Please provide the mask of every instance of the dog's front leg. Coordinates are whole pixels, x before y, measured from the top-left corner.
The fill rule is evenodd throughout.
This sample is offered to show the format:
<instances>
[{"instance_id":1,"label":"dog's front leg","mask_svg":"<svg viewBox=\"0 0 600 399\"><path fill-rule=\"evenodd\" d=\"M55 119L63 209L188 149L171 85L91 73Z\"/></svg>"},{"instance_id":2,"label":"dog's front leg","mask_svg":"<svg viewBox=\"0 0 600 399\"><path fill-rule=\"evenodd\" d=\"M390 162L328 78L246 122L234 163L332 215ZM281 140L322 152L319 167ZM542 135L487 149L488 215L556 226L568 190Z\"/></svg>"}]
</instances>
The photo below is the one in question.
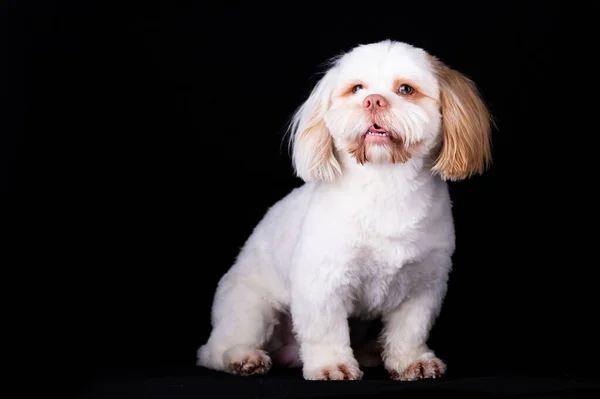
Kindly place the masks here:
<instances>
[{"instance_id":1,"label":"dog's front leg","mask_svg":"<svg viewBox=\"0 0 600 399\"><path fill-rule=\"evenodd\" d=\"M363 373L354 357L350 342L349 327L347 317L347 311L343 299L343 295L333 293L328 289L324 289L323 281L320 281L318 291L314 286L309 285L295 289L294 296L291 307L295 333L300 345L300 355L303 365L303 377L308 380L357 380L362 378Z\"/></svg>"},{"instance_id":2,"label":"dog's front leg","mask_svg":"<svg viewBox=\"0 0 600 399\"><path fill-rule=\"evenodd\" d=\"M428 276L434 276L439 272L438 276L432 278L426 282L415 287L404 301L393 311L383 315L383 321L382 342L384 347L383 358L385 367L393 379L408 381L421 379L442 377L447 369L445 363L436 356L426 343L432 326L440 311L447 288L447 276L445 272L450 261L448 256L431 257L425 262L414 266L423 270L435 270Z\"/></svg>"}]
</instances>

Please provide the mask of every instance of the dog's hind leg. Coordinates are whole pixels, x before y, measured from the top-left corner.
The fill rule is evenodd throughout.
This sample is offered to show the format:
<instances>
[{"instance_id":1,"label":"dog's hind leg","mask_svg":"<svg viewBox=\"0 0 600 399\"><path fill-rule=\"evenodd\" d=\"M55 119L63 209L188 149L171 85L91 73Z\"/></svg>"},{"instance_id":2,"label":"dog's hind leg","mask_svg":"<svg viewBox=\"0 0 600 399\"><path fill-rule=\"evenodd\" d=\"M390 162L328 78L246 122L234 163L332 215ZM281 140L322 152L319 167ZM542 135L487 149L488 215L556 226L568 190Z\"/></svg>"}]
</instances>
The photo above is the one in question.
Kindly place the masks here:
<instances>
[{"instance_id":1,"label":"dog's hind leg","mask_svg":"<svg viewBox=\"0 0 600 399\"><path fill-rule=\"evenodd\" d=\"M199 348L197 355L197 365L238 375L266 374L271 366L271 360L267 353L263 350L271 337L275 325L277 312L260 283L253 281L243 274L229 273L221 279L216 292L212 312L212 331L207 342Z\"/></svg>"}]
</instances>

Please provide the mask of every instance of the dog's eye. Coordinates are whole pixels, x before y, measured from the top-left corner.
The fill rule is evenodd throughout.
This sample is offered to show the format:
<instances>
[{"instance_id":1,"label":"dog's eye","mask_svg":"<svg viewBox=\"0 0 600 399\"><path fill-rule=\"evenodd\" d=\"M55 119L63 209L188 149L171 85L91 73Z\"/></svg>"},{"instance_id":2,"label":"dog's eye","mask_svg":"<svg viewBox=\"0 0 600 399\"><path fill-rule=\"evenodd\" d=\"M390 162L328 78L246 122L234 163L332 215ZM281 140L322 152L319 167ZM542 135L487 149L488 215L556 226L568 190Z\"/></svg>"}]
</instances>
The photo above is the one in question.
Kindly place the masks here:
<instances>
[{"instance_id":1,"label":"dog's eye","mask_svg":"<svg viewBox=\"0 0 600 399\"><path fill-rule=\"evenodd\" d=\"M398 92L399 94L404 95L410 95L414 93L414 88L409 85L405 84L401 84L398 90Z\"/></svg>"},{"instance_id":2,"label":"dog's eye","mask_svg":"<svg viewBox=\"0 0 600 399\"><path fill-rule=\"evenodd\" d=\"M363 89L363 86L359 84L360 85L357 85L353 86L352 91L354 93L355 93L360 90Z\"/></svg>"}]
</instances>

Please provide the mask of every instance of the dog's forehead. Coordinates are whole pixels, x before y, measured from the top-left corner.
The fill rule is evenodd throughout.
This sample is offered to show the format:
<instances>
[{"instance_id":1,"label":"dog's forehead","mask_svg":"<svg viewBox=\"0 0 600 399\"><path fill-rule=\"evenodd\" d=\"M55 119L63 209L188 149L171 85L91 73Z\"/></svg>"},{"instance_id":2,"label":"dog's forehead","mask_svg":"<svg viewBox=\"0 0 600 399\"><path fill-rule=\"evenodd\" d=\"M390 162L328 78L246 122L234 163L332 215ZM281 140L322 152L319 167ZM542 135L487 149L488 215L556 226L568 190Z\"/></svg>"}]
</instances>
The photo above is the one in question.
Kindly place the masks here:
<instances>
[{"instance_id":1,"label":"dog's forehead","mask_svg":"<svg viewBox=\"0 0 600 399\"><path fill-rule=\"evenodd\" d=\"M423 50L401 42L382 42L357 47L346 54L339 60L339 75L341 83L350 80L361 80L369 82L387 84L397 79L404 79L417 82L422 85L430 86L429 90L435 90L437 80L432 65L430 56Z\"/></svg>"}]
</instances>

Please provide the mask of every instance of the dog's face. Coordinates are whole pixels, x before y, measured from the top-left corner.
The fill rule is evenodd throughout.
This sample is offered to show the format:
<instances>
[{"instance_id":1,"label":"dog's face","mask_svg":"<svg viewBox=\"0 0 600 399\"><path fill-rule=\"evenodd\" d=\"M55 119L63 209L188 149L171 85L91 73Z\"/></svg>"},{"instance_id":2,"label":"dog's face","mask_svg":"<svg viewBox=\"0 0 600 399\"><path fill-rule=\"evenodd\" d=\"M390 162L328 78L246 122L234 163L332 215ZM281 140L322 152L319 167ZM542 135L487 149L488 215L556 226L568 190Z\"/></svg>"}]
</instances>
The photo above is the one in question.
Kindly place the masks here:
<instances>
[{"instance_id":1,"label":"dog's face","mask_svg":"<svg viewBox=\"0 0 600 399\"><path fill-rule=\"evenodd\" d=\"M440 174L444 179L459 180L483 171L490 159L490 121L489 114L473 83L461 74L449 68L423 50L400 42L386 41L358 47L334 60L327 72L295 115L291 126L294 162L298 175L306 181L317 180L331 181L344 172L339 157L348 154L356 163L405 163L420 155L431 160L432 172Z\"/></svg>"},{"instance_id":2,"label":"dog's face","mask_svg":"<svg viewBox=\"0 0 600 399\"><path fill-rule=\"evenodd\" d=\"M416 49L400 45L379 44L360 47L351 52L340 60L335 72L331 71L332 77L329 99L330 104L324 114L324 122L336 145L341 150L346 150L360 163L372 162L376 163L407 162L411 156L425 142L431 142L436 138L440 127L439 93L436 76L425 53Z\"/></svg>"}]
</instances>

